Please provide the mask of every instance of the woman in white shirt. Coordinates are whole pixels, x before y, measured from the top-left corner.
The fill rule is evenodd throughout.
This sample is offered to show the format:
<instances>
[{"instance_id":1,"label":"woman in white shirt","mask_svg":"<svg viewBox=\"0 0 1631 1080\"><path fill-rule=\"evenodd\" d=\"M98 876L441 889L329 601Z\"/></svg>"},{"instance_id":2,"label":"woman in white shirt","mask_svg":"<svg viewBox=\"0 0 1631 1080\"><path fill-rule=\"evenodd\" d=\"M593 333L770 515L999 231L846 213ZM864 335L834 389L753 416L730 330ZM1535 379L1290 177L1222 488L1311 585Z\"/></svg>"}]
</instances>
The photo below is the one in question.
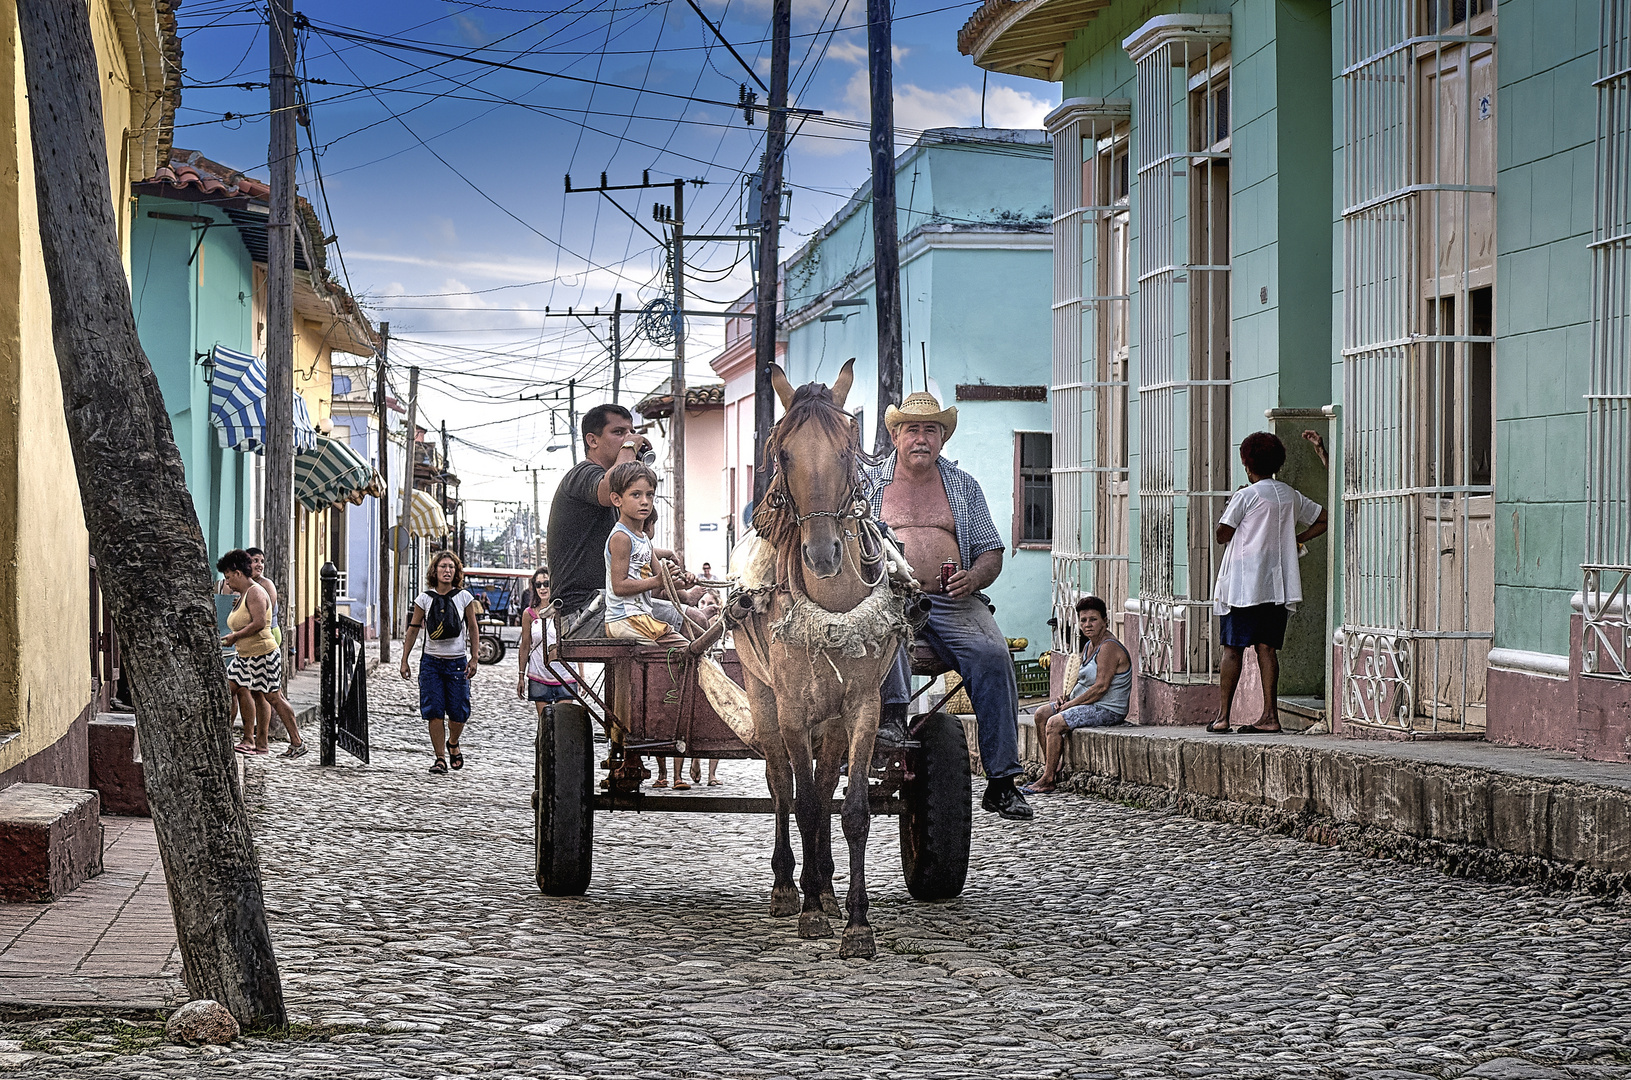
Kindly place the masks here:
<instances>
[{"instance_id":1,"label":"woman in white shirt","mask_svg":"<svg viewBox=\"0 0 1631 1080\"><path fill-rule=\"evenodd\" d=\"M403 680L410 677L409 656L422 630L425 643L418 674L421 716L427 722L435 758L429 772L444 776L450 768L463 769L461 737L471 712L470 681L478 670L477 656L471 644L477 640L480 605L463 585L463 564L451 550L433 554L427 571L426 588L413 602L399 671Z\"/></svg>"},{"instance_id":2,"label":"woman in white shirt","mask_svg":"<svg viewBox=\"0 0 1631 1080\"><path fill-rule=\"evenodd\" d=\"M1255 432L1242 441L1240 456L1251 484L1233 493L1216 528L1216 541L1225 548L1214 593L1214 608L1220 619L1223 654L1220 670L1220 709L1207 731L1219 734L1231 732L1230 714L1246 648L1255 649L1263 685L1263 711L1259 719L1233 730L1243 733L1279 733L1277 702L1278 658L1288 619L1302 598L1298 558L1301 545L1327 531L1327 513L1320 505L1273 477L1285 463L1286 451L1281 439L1269 432Z\"/></svg>"}]
</instances>

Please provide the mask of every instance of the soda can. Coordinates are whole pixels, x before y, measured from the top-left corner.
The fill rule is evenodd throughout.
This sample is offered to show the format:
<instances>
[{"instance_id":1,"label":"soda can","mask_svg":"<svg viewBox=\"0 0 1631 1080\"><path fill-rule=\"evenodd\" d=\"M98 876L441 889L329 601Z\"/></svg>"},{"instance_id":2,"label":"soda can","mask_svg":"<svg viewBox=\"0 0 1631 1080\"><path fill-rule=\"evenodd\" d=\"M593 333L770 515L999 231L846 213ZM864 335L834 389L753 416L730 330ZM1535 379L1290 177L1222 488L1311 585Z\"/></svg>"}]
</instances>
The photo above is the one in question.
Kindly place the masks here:
<instances>
[{"instance_id":1,"label":"soda can","mask_svg":"<svg viewBox=\"0 0 1631 1080\"><path fill-rule=\"evenodd\" d=\"M942 563L940 570L940 580L941 592L945 593L949 592L949 583L952 576L958 569L958 565L954 562L947 561Z\"/></svg>"}]
</instances>

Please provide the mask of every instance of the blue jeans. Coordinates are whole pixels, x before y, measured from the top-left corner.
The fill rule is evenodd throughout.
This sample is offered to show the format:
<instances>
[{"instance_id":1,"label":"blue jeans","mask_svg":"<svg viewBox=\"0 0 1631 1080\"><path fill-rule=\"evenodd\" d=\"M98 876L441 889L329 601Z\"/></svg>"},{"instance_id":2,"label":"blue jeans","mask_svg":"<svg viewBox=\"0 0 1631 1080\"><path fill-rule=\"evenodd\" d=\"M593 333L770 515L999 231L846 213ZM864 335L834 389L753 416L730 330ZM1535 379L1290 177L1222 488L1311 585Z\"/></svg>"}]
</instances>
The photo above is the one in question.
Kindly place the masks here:
<instances>
[{"instance_id":1,"label":"blue jeans","mask_svg":"<svg viewBox=\"0 0 1631 1080\"><path fill-rule=\"evenodd\" d=\"M978 722L978 741L982 765L989 780L1020 776L1024 771L1018 759L1018 700L1016 674L1007 644L985 602L973 596L958 601L938 594L928 596L931 606L928 621L917 637L930 646L941 661L956 670L965 681ZM895 660L881 687L883 704L904 704L910 697L909 658L904 648L897 650Z\"/></svg>"},{"instance_id":2,"label":"blue jeans","mask_svg":"<svg viewBox=\"0 0 1631 1080\"><path fill-rule=\"evenodd\" d=\"M449 723L467 724L471 711L470 685L466 675L467 661L465 657L439 657L422 655L418 676L421 714L425 721L444 717Z\"/></svg>"}]
</instances>

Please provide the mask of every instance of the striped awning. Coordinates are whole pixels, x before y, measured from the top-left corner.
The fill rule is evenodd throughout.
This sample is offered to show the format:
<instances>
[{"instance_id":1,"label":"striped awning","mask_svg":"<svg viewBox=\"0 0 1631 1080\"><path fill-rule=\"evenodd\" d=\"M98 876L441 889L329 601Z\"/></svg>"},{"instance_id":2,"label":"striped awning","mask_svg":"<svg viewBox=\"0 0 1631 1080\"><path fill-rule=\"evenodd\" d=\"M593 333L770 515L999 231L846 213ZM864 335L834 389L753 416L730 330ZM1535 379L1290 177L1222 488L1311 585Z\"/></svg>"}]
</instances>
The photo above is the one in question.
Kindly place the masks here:
<instances>
[{"instance_id":1,"label":"striped awning","mask_svg":"<svg viewBox=\"0 0 1631 1080\"><path fill-rule=\"evenodd\" d=\"M264 359L216 345L212 352L214 371L211 383L210 418L217 428L220 446L247 452L260 452L264 444L266 379ZM317 434L303 397L297 392L293 394L294 446L297 454L315 450Z\"/></svg>"},{"instance_id":2,"label":"striped awning","mask_svg":"<svg viewBox=\"0 0 1631 1080\"><path fill-rule=\"evenodd\" d=\"M416 489L412 493L409 512L409 532L411 536L438 537L445 535L448 531L446 519L443 509L435 497L428 492Z\"/></svg>"},{"instance_id":3,"label":"striped awning","mask_svg":"<svg viewBox=\"0 0 1631 1080\"><path fill-rule=\"evenodd\" d=\"M381 494L383 486L375 470L343 440L317 435L313 450L296 454L294 464L294 495L304 508L312 512L344 502L360 503L365 496Z\"/></svg>"}]
</instances>

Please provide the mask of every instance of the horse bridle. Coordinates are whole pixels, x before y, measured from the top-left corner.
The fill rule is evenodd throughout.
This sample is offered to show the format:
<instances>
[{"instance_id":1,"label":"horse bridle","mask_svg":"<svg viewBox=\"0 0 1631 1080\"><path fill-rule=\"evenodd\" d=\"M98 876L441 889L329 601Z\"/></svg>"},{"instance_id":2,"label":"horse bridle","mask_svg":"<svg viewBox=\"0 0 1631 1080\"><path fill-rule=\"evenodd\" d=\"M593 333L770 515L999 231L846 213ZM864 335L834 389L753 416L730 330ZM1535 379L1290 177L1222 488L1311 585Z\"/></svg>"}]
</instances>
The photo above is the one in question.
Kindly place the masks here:
<instances>
[{"instance_id":1,"label":"horse bridle","mask_svg":"<svg viewBox=\"0 0 1631 1080\"><path fill-rule=\"evenodd\" d=\"M790 492L776 492L771 497L772 505L780 506L784 505L791 509L795 525L800 526L808 520L825 517L840 521L847 519L859 519L867 515L858 508L866 502L861 496L860 487L851 487L847 495L847 503L848 509L840 511L836 510L821 510L804 513L800 512Z\"/></svg>"}]
</instances>

